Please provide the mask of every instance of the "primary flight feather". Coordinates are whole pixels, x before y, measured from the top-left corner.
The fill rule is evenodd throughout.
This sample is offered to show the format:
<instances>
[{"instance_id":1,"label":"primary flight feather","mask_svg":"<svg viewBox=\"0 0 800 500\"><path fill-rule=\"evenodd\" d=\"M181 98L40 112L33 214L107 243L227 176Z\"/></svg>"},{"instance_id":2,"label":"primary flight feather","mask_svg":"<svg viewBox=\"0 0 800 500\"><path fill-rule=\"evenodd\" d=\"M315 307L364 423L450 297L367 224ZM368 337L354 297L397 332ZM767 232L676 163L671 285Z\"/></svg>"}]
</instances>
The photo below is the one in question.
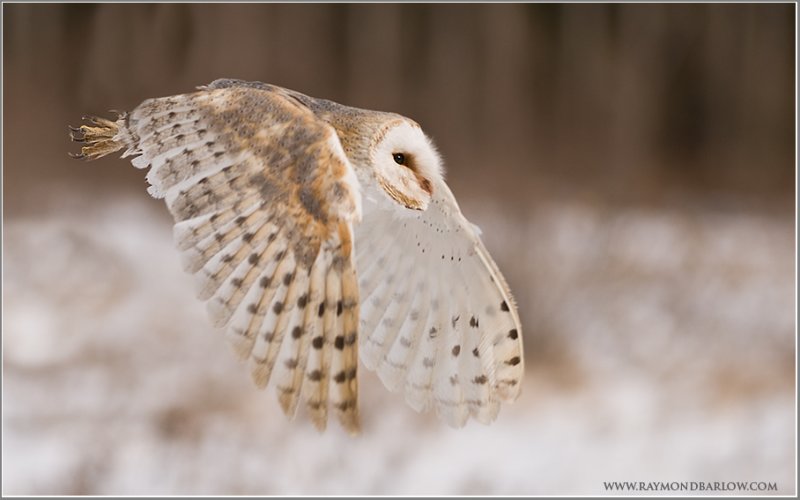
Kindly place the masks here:
<instances>
[{"instance_id":1,"label":"primary flight feather","mask_svg":"<svg viewBox=\"0 0 800 500\"><path fill-rule=\"evenodd\" d=\"M357 369L359 357L393 391L403 391L408 404L419 411L432 409L449 425L461 428L470 417L487 424L496 418L501 402L517 399L523 372L522 334L517 310L505 280L445 184L440 157L417 123L401 115L353 108L268 84L222 79L187 94L150 99L114 120L93 117L71 132L72 139L85 144L76 158L94 159L122 150L137 168L148 168L149 194L164 199L175 220L174 237L186 270L196 276L199 299L206 300L212 324L225 330L237 354L247 362L256 386L274 385L283 411L292 418L302 400L317 428L324 430L329 412L335 413L345 429L353 433L359 430Z\"/></svg>"}]
</instances>

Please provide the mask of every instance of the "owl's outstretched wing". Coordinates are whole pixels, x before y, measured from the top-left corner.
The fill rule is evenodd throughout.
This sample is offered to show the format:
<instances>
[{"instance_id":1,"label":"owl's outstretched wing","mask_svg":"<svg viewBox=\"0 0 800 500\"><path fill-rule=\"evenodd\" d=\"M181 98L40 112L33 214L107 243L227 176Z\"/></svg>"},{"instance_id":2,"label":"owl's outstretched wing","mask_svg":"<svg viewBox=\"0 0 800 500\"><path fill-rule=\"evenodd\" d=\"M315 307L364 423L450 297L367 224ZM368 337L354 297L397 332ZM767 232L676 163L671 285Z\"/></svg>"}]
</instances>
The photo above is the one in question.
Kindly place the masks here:
<instances>
[{"instance_id":1,"label":"owl's outstretched wing","mask_svg":"<svg viewBox=\"0 0 800 500\"><path fill-rule=\"evenodd\" d=\"M392 391L403 390L408 403L419 412L434 407L438 416L454 427L462 427L470 416L485 424L496 419L500 402L514 400L518 396L523 369L522 336L517 310L504 279L470 223L463 217L451 192L443 182L435 187L431 203L425 211L413 211L391 202L378 190L364 187L362 222L356 226L356 258L361 292L360 343L361 357L367 367L376 371L383 382Z\"/></svg>"},{"instance_id":2,"label":"owl's outstretched wing","mask_svg":"<svg viewBox=\"0 0 800 500\"><path fill-rule=\"evenodd\" d=\"M248 361L255 383L262 388L272 379L277 389L279 402L289 417L295 414L300 397L304 399L318 428L326 426L329 401L346 430L358 431L357 384L357 338L359 299L353 260L353 223L360 218L360 199L358 182L333 128L277 87L256 88L241 86L216 88L213 84L194 93L149 100L115 122L94 118L94 124L73 130L75 138L88 143L81 155L92 158L126 146L134 166L150 169L147 176L152 196L163 197L175 220L174 234L187 270L197 277L200 298L205 300L214 325L225 328L239 355Z\"/></svg>"}]
</instances>

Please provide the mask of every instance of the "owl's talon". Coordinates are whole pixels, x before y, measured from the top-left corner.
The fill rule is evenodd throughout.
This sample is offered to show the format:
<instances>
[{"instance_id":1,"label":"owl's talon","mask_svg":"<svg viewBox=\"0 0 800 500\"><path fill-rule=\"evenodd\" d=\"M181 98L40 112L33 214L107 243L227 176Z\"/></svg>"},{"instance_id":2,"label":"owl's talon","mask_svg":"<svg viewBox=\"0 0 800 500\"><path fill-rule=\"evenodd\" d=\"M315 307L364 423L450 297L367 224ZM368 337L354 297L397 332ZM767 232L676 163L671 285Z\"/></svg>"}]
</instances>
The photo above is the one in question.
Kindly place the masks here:
<instances>
[{"instance_id":1,"label":"owl's talon","mask_svg":"<svg viewBox=\"0 0 800 500\"><path fill-rule=\"evenodd\" d=\"M70 138L73 142L77 142L82 143L86 142L85 135L84 131L80 128L72 127L73 126L68 126L70 130Z\"/></svg>"}]
</instances>

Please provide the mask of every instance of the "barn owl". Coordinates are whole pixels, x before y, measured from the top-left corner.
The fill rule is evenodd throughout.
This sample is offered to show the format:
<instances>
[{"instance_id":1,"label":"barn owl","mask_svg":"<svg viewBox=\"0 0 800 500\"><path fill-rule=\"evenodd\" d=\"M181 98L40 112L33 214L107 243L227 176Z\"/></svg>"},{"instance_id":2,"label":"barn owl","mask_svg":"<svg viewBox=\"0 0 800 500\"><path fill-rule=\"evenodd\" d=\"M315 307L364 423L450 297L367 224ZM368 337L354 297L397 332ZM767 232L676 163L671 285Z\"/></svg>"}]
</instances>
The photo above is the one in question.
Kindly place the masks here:
<instances>
[{"instance_id":1,"label":"barn owl","mask_svg":"<svg viewBox=\"0 0 800 500\"><path fill-rule=\"evenodd\" d=\"M147 169L148 193L164 200L175 221L174 236L185 270L195 275L199 298L206 301L211 322L225 332L238 356L248 364L255 384L262 388L272 381L283 411L292 419L301 400L318 430L325 429L329 409L349 433L359 432L357 358L392 391L404 393L407 403L418 411L432 410L451 427L462 427L470 417L485 424L495 420L501 403L517 399L523 372L522 336L518 314L507 284L480 239L477 228L466 220L444 179L440 155L416 122L397 114L353 108L268 84L221 79L187 94L146 100L131 112L119 114L115 120L86 116L88 123L71 129L71 139L85 144L76 158L95 159L121 150L136 168Z\"/></svg>"}]
</instances>

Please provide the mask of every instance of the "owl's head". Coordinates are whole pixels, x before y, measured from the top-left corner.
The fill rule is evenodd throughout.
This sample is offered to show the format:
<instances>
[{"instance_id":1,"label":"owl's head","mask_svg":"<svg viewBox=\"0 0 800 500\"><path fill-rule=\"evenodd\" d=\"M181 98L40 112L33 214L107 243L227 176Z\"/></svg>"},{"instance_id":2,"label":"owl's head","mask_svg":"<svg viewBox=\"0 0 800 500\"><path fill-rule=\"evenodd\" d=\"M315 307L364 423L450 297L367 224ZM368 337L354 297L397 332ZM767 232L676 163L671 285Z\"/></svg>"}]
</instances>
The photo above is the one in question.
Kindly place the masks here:
<instances>
[{"instance_id":1,"label":"owl's head","mask_svg":"<svg viewBox=\"0 0 800 500\"><path fill-rule=\"evenodd\" d=\"M374 146L371 151L371 160L378 183L389 196L402 205L410 209L423 210L427 208L435 189L443 182L441 160L432 142L423 132L418 124L404 117L400 117L382 126L376 137Z\"/></svg>"}]
</instances>

